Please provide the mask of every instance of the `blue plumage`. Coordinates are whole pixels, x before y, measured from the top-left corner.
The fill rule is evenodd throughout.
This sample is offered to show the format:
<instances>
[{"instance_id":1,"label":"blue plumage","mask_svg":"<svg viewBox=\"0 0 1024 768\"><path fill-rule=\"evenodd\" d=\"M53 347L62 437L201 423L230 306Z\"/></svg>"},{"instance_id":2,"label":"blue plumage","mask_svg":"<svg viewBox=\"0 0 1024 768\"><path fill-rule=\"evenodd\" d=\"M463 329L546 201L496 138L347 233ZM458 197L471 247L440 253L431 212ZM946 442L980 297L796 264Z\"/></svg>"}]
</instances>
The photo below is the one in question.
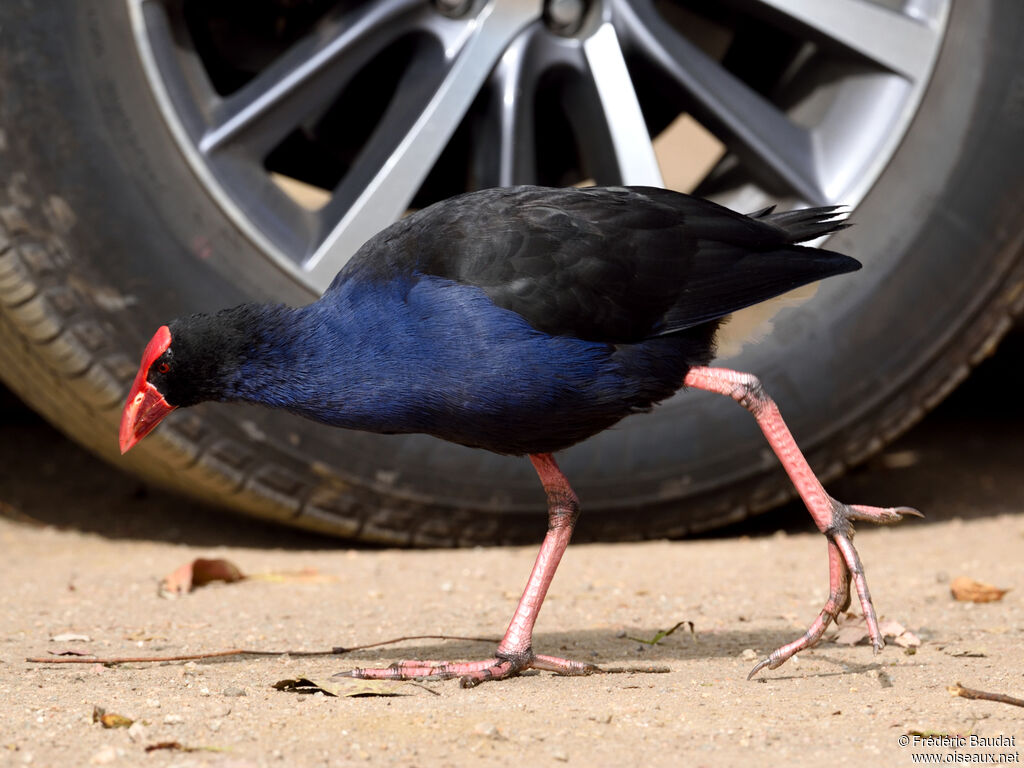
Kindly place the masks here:
<instances>
[{"instance_id":1,"label":"blue plumage","mask_svg":"<svg viewBox=\"0 0 1024 768\"><path fill-rule=\"evenodd\" d=\"M708 201L652 188L558 189L525 187L474 192L424 209L387 228L364 245L318 301L298 309L253 304L169 323L170 345L145 374L172 408L209 400L239 400L285 409L334 426L385 433L420 433L505 454L546 453L563 449L603 430L629 414L647 410L679 389L690 366L706 364L713 356L715 331L726 314L810 281L858 268L858 262L840 254L797 246L793 242L840 229L833 208L745 217Z\"/></svg>"},{"instance_id":2,"label":"blue plumage","mask_svg":"<svg viewBox=\"0 0 1024 768\"><path fill-rule=\"evenodd\" d=\"M222 399L247 401L285 409L333 426L385 433L421 432L462 444L510 454L553 451L572 445L634 412L645 410L677 390L688 368L711 357L707 328L625 346L552 335L534 329L518 313L496 306L481 289L430 275L380 282L344 282L318 302L296 309L277 307L254 316L246 307L227 310L211 317L216 328L245 327L249 346L226 380Z\"/></svg>"}]
</instances>

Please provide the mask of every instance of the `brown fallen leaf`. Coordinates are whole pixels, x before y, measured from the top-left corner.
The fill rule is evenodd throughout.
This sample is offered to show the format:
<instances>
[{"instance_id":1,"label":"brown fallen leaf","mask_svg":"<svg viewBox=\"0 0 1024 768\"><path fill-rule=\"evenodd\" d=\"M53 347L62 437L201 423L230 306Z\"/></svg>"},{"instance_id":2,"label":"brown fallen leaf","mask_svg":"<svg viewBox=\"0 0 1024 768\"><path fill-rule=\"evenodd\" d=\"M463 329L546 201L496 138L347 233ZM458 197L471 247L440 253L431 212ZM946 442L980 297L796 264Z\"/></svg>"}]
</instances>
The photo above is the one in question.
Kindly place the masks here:
<instances>
[{"instance_id":1,"label":"brown fallen leaf","mask_svg":"<svg viewBox=\"0 0 1024 768\"><path fill-rule=\"evenodd\" d=\"M46 523L37 519L33 518L22 512L14 506L3 501L0 501L0 517L12 520L21 523L31 525L37 527L45 527Z\"/></svg>"},{"instance_id":2,"label":"brown fallen leaf","mask_svg":"<svg viewBox=\"0 0 1024 768\"><path fill-rule=\"evenodd\" d=\"M63 633L50 637L50 641L59 643L68 642L91 642L91 638L87 635L76 633Z\"/></svg>"},{"instance_id":3,"label":"brown fallen leaf","mask_svg":"<svg viewBox=\"0 0 1024 768\"><path fill-rule=\"evenodd\" d=\"M1003 589L966 577L961 576L954 579L950 586L952 595L957 601L983 603L999 601L1010 589Z\"/></svg>"},{"instance_id":4,"label":"brown fallen leaf","mask_svg":"<svg viewBox=\"0 0 1024 768\"><path fill-rule=\"evenodd\" d=\"M92 717L92 722L99 722L103 728L109 729L118 728L128 728L133 724L134 720L125 716L113 713L107 713L104 708L98 706L94 706Z\"/></svg>"},{"instance_id":5,"label":"brown fallen leaf","mask_svg":"<svg viewBox=\"0 0 1024 768\"><path fill-rule=\"evenodd\" d=\"M839 631L831 638L833 642L839 644L854 645L869 638L869 634L864 616L848 613L837 616L836 625ZM884 639L891 639L895 645L906 648L921 646L921 640L912 632L908 630L900 623L894 620L888 619L879 622L879 629Z\"/></svg>"},{"instance_id":6,"label":"brown fallen leaf","mask_svg":"<svg viewBox=\"0 0 1024 768\"><path fill-rule=\"evenodd\" d=\"M183 751L187 751L180 743L175 741L166 741L164 742L159 742L149 745L144 748L144 752L148 753L160 750Z\"/></svg>"},{"instance_id":7,"label":"brown fallen leaf","mask_svg":"<svg viewBox=\"0 0 1024 768\"><path fill-rule=\"evenodd\" d=\"M163 742L159 742L149 745L144 748L144 752L149 753L160 750L178 751L187 753L200 752L221 752L226 750L216 747L202 746L196 747L183 745L179 742L175 741L167 741Z\"/></svg>"},{"instance_id":8,"label":"brown fallen leaf","mask_svg":"<svg viewBox=\"0 0 1024 768\"><path fill-rule=\"evenodd\" d=\"M409 691L399 690L403 686L393 681L352 679L341 679L327 683L317 682L305 677L277 681L272 687L282 691L308 694L320 692L333 697L401 696L412 695Z\"/></svg>"},{"instance_id":9,"label":"brown fallen leaf","mask_svg":"<svg viewBox=\"0 0 1024 768\"><path fill-rule=\"evenodd\" d=\"M328 574L322 574L315 568L306 568L296 571L275 571L248 575L247 579L277 583L308 583L312 584L325 583L332 583L339 580L337 576Z\"/></svg>"},{"instance_id":10,"label":"brown fallen leaf","mask_svg":"<svg viewBox=\"0 0 1024 768\"><path fill-rule=\"evenodd\" d=\"M239 568L229 561L224 559L212 559L198 558L193 561L183 565L169 575L161 582L159 593L161 597L172 598L185 594L196 588L214 581L235 582L240 581L246 578Z\"/></svg>"},{"instance_id":11,"label":"brown fallen leaf","mask_svg":"<svg viewBox=\"0 0 1024 768\"><path fill-rule=\"evenodd\" d=\"M137 630L123 636L123 639L131 642L140 643L144 642L165 641L169 638L162 635L154 635L142 630Z\"/></svg>"}]
</instances>

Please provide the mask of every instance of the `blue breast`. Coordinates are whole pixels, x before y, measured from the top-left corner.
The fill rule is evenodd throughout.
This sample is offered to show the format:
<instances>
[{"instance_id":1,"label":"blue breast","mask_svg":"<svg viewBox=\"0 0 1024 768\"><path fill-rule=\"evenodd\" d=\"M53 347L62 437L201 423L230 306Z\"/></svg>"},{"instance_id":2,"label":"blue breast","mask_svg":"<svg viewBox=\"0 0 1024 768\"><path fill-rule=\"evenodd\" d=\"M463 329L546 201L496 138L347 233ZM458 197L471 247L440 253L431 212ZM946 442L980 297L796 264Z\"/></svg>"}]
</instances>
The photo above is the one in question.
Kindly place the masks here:
<instances>
[{"instance_id":1,"label":"blue breast","mask_svg":"<svg viewBox=\"0 0 1024 768\"><path fill-rule=\"evenodd\" d=\"M496 306L480 289L436 277L420 276L388 281L352 281L340 285L313 304L298 310L284 340L251 366L269 365L273 371L248 368L242 377L259 382L251 398L335 426L384 433L426 433L460 444L511 454L547 452L564 448L603 430L630 413L647 409L679 388L689 366L706 358L713 329L629 345L615 345L546 334L533 328L517 313ZM276 371L284 372L280 381L270 382Z\"/></svg>"}]
</instances>

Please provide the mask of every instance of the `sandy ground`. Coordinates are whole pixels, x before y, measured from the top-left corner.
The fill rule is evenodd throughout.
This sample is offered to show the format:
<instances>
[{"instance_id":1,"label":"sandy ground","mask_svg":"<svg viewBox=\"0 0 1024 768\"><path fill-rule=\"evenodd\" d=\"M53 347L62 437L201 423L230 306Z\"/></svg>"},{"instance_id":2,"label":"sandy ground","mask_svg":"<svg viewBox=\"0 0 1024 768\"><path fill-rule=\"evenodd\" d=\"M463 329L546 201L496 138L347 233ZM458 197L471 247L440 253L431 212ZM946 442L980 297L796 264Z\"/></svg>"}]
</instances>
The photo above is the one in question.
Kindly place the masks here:
<instances>
[{"instance_id":1,"label":"sandy ground","mask_svg":"<svg viewBox=\"0 0 1024 768\"><path fill-rule=\"evenodd\" d=\"M419 641L341 656L245 658L197 662L60 665L25 661L69 648L102 656L168 655L234 648L322 650L416 633L496 637L503 629L535 555L532 547L423 552L361 549L216 513L139 485L94 460L15 407L0 408L4 455L0 473L0 546L4 587L0 599L0 765L311 766L365 763L427 766L468 764L607 765L909 765L926 752L948 763L991 759L1019 763L1024 747L1024 708L951 696L946 687L957 684L1024 698L1024 444L1024 407L1001 402L1022 346L1019 337L947 404L883 455L830 489L844 501L918 505L930 518L887 529L863 528L857 540L880 615L901 622L923 641L914 654L891 644L875 658L868 647L826 643L750 683L751 658L799 635L826 597L825 544L796 506L709 539L570 547L538 624L536 649L609 666L664 667L669 671L566 678L539 673L463 691L454 681L392 685L393 696L333 697L277 691L274 682L299 676L326 682L335 671L407 658L482 658L493 649L485 642ZM247 573L280 575L207 586L175 601L157 596L159 579L196 556L229 558ZM952 600L948 582L961 574L1011 589L1001 601L978 605ZM106 729L92 720L94 706L135 720L132 729ZM693 621L695 632L678 631L654 646L639 643L681 620ZM960 748L915 743L915 733L964 737ZM196 751L145 749L168 741ZM972 747L970 735L1003 742ZM316 578L281 577L314 568ZM89 639L52 640L65 632Z\"/></svg>"}]
</instances>

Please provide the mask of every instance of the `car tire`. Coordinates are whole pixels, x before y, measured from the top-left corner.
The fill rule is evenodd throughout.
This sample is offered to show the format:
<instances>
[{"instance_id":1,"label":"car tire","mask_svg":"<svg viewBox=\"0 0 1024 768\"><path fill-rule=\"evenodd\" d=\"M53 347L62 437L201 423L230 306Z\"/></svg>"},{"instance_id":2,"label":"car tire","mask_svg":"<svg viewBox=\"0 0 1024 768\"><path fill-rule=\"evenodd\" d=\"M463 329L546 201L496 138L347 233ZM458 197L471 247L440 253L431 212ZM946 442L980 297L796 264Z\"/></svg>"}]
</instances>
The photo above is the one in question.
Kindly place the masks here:
<instances>
[{"instance_id":1,"label":"car tire","mask_svg":"<svg viewBox=\"0 0 1024 768\"><path fill-rule=\"evenodd\" d=\"M149 481L251 515L353 539L404 545L461 545L535 541L543 530L543 496L527 461L447 445L423 436L382 436L337 431L284 414L248 407L207 404L176 414L127 457L117 453L119 411L142 349L155 328L176 315L256 300L304 303L310 296L274 267L250 258L255 245L234 226L193 174L162 117L134 47L125 3L110 3L2 4L0 28L13 31L0 51L0 360L0 378L30 406L88 449ZM897 152L852 216L855 226L833 237L828 247L860 258L863 271L824 283L810 300L781 312L765 340L722 362L759 374L825 481L875 452L920 418L989 354L1024 306L1024 39L1024 3L955 3L932 81ZM684 392L649 415L639 415L569 451L560 460L584 502L579 538L608 540L677 536L718 526L770 508L794 493L748 414L726 399ZM868 504L908 500L857 499Z\"/></svg>"}]
</instances>

